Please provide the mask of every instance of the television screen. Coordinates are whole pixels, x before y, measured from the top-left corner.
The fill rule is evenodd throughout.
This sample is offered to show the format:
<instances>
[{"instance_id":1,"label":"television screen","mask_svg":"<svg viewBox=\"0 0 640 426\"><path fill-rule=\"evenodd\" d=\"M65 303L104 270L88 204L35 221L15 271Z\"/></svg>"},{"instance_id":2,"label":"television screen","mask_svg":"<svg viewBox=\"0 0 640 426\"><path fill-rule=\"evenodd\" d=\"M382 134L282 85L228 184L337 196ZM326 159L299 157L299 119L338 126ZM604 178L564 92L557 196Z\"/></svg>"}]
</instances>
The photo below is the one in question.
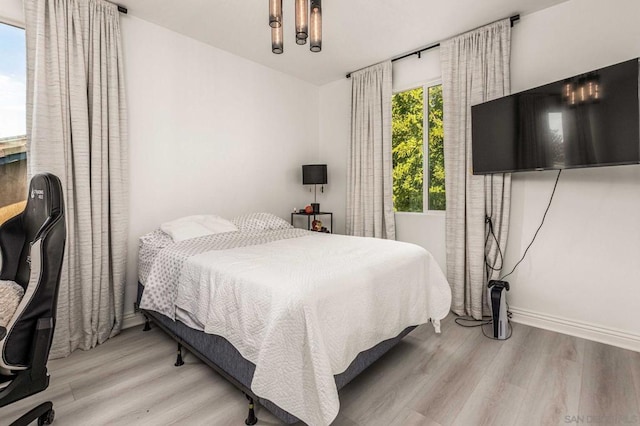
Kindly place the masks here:
<instances>
[{"instance_id":1,"label":"television screen","mask_svg":"<svg viewBox=\"0 0 640 426\"><path fill-rule=\"evenodd\" d=\"M639 73L638 58L625 62L487 102L472 107L472 153L474 174L480 174L632 164L640 164L640 119L638 87Z\"/></svg>"}]
</instances>

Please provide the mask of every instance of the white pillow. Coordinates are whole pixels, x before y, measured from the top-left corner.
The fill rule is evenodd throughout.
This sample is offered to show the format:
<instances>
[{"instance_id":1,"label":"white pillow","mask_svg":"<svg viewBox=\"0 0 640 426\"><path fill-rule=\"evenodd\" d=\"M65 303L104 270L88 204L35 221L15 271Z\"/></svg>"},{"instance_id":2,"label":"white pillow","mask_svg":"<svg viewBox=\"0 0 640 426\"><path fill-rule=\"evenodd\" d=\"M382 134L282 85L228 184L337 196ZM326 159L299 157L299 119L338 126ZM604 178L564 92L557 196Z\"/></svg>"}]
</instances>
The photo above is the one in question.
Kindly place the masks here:
<instances>
[{"instance_id":1,"label":"white pillow","mask_svg":"<svg viewBox=\"0 0 640 426\"><path fill-rule=\"evenodd\" d=\"M225 219L215 215L194 215L161 224L160 229L167 234L176 242L208 235L220 233L237 231L238 229L233 223Z\"/></svg>"},{"instance_id":2,"label":"white pillow","mask_svg":"<svg viewBox=\"0 0 640 426\"><path fill-rule=\"evenodd\" d=\"M240 231L257 231L266 230L287 229L294 228L291 224L283 219L270 213L251 213L236 217L232 221Z\"/></svg>"},{"instance_id":3,"label":"white pillow","mask_svg":"<svg viewBox=\"0 0 640 426\"><path fill-rule=\"evenodd\" d=\"M5 327L6 328L13 316L18 306L24 295L24 289L18 284L12 281L0 280L0 326Z\"/></svg>"}]
</instances>

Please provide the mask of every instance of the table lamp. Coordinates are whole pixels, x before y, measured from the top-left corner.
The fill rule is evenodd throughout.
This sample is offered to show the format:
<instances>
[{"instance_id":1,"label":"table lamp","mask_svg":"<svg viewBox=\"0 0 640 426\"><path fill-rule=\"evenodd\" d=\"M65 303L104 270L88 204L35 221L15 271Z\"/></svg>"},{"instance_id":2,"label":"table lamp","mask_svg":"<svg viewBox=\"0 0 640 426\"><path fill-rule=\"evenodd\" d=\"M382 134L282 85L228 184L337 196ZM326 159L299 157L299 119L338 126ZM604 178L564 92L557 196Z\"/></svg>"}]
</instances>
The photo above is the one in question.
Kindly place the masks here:
<instances>
[{"instance_id":1,"label":"table lamp","mask_svg":"<svg viewBox=\"0 0 640 426\"><path fill-rule=\"evenodd\" d=\"M317 186L318 184L322 185L327 184L327 164L312 164L310 165L303 165L302 168L303 185L314 185L314 203L311 204L314 213L320 213L320 206L317 202ZM321 192L323 192L324 186L321 187Z\"/></svg>"}]
</instances>

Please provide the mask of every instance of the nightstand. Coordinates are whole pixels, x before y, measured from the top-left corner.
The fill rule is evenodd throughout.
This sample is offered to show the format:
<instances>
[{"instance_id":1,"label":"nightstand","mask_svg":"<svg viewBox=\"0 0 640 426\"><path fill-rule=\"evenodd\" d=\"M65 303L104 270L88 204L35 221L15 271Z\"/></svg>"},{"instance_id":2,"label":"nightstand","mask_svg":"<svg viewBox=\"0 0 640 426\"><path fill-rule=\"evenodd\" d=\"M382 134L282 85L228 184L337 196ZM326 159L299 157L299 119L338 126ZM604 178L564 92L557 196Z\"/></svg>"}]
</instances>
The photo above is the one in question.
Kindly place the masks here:
<instances>
[{"instance_id":1,"label":"nightstand","mask_svg":"<svg viewBox=\"0 0 640 426\"><path fill-rule=\"evenodd\" d=\"M301 212L291 213L291 224L293 225L294 220L294 216L300 216L307 217L307 230L311 230L312 217L315 221L318 216L330 215L330 225L328 229L331 234L333 230L333 212L320 212L307 214L307 213L303 211Z\"/></svg>"}]
</instances>

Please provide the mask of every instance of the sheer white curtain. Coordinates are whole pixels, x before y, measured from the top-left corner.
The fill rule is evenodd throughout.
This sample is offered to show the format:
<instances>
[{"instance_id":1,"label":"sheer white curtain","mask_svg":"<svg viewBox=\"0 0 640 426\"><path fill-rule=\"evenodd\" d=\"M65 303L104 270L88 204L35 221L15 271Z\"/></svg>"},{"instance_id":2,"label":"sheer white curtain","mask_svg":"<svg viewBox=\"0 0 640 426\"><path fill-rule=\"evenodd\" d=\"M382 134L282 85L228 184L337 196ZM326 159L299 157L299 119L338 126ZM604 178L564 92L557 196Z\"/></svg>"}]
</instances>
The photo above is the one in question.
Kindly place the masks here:
<instances>
[{"instance_id":1,"label":"sheer white curtain","mask_svg":"<svg viewBox=\"0 0 640 426\"><path fill-rule=\"evenodd\" d=\"M452 311L459 315L470 315L477 319L481 319L486 302L487 274L491 280L497 277L497 272L486 266L484 261L493 268L500 268L502 260L495 239L499 241L502 254L506 247L509 217L511 176L507 174L488 176L473 176L472 171L471 128L471 106L486 101L509 94L510 88L510 48L511 30L510 19L505 19L451 39L441 43L441 56L443 80L445 181L447 198L446 229L447 274L452 290ZM488 224L485 217L491 217L496 239L491 236L487 240Z\"/></svg>"},{"instance_id":2,"label":"sheer white curtain","mask_svg":"<svg viewBox=\"0 0 640 426\"><path fill-rule=\"evenodd\" d=\"M77 348L88 349L106 340L120 331L122 324L128 218L128 193L127 120L119 14L115 5L102 0L25 0L27 51L27 126L30 175L45 171L52 172L61 179L65 196L68 234L58 302L57 321L51 357L65 356Z\"/></svg>"},{"instance_id":3,"label":"sheer white curtain","mask_svg":"<svg viewBox=\"0 0 640 426\"><path fill-rule=\"evenodd\" d=\"M349 152L349 163L347 181L347 206L346 231L348 235L395 239L395 223L393 206L391 105L392 89L392 69L391 62L387 61L353 73L351 77L352 84L351 140Z\"/></svg>"}]
</instances>

